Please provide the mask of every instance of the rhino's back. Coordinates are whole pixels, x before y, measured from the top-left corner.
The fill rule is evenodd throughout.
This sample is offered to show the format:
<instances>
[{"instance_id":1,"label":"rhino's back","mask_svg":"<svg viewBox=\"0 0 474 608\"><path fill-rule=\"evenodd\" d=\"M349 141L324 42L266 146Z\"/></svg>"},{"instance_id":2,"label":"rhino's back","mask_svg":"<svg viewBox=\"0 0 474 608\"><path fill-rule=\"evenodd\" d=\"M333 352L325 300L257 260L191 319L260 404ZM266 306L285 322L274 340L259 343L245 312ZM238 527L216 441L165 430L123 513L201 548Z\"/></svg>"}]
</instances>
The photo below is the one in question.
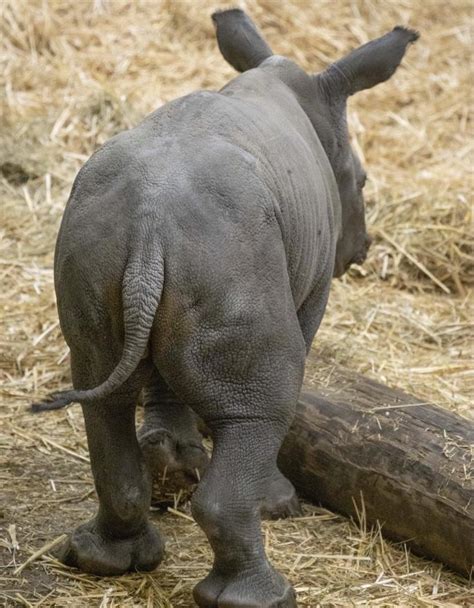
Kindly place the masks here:
<instances>
[{"instance_id":1,"label":"rhino's back","mask_svg":"<svg viewBox=\"0 0 474 608\"><path fill-rule=\"evenodd\" d=\"M297 306L302 302L321 273L328 273L326 260L331 258L331 219L328 214L327 171L318 147L319 143L298 103L275 82L276 91L227 87L222 93L197 92L169 103L150 115L136 127L113 138L91 157L78 175L64 216L56 251L56 273L58 280L70 271L70 264L88 269L95 260L95 281L112 273L120 277L130 250L144 225L153 225L154 237L163 241L164 247L178 249L191 233L197 244L217 248L227 234L247 241L251 248L255 226L267 221L270 211L277 215L286 249L293 292Z\"/></svg>"}]
</instances>

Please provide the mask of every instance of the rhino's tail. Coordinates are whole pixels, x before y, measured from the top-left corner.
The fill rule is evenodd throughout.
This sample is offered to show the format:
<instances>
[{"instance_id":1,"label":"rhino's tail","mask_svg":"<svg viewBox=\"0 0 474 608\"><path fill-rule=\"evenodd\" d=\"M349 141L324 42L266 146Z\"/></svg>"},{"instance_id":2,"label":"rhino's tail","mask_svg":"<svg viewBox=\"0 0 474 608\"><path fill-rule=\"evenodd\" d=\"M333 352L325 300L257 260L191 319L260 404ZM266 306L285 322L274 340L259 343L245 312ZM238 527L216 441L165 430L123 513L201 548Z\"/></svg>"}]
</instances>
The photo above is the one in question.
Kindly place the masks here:
<instances>
[{"instance_id":1,"label":"rhino's tail","mask_svg":"<svg viewBox=\"0 0 474 608\"><path fill-rule=\"evenodd\" d=\"M124 326L124 344L121 358L117 365L106 380L95 388L84 390L70 390L54 393L45 402L32 404L31 409L36 412L59 409L73 402L80 402L85 403L105 397L120 387L133 373L146 352L153 323L163 288L164 266L161 251L157 251L152 239L141 239L142 248L129 259L125 271L122 286L123 318Z\"/></svg>"}]
</instances>

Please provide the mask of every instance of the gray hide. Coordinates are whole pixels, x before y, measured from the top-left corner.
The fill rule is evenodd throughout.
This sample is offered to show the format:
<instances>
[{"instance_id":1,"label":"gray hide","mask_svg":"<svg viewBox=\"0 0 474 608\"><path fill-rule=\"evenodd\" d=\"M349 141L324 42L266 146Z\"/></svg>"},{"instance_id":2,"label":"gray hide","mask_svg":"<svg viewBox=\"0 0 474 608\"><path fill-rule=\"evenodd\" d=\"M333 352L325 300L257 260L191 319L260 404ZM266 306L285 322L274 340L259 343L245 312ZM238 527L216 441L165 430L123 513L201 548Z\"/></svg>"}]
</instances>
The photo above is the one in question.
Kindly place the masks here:
<instances>
[{"instance_id":1,"label":"gray hide","mask_svg":"<svg viewBox=\"0 0 474 608\"><path fill-rule=\"evenodd\" d=\"M70 349L74 390L57 395L36 409L52 409L77 400L82 404L99 504L98 516L75 530L60 554L64 562L99 575L154 569L163 557L163 542L148 520L152 467L180 473L184 484L203 474L192 501L193 515L207 535L216 557L211 573L195 588L194 597L199 607L242 608L294 607L297 603L291 585L268 563L260 535L260 510L277 517L297 512L298 504L291 485L276 468L277 453L292 420L303 377L305 356L322 319L332 277L341 275L351 263L364 261L370 240L366 233L362 192L366 175L350 146L345 117L347 96L390 78L399 64L408 44L418 38L416 32L398 27L378 40L366 44L317 75L309 75L287 58L275 56L244 12L236 9L213 14L219 46L225 58L242 73L218 92L199 91L166 104L133 129L117 135L98 150L79 172L66 208L56 247L55 281L61 327ZM215 443L209 466L196 425L196 414L207 424ZM145 422L136 437L134 417L137 397L144 388Z\"/></svg>"}]
</instances>

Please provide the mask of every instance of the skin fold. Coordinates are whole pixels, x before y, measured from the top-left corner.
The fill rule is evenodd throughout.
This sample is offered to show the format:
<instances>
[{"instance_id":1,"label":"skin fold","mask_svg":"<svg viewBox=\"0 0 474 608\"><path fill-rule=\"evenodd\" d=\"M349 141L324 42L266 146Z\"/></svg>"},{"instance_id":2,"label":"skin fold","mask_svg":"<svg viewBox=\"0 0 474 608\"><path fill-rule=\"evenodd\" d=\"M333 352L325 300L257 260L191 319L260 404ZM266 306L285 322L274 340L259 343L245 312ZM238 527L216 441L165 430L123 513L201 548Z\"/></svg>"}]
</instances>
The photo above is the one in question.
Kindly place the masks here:
<instances>
[{"instance_id":1,"label":"skin fold","mask_svg":"<svg viewBox=\"0 0 474 608\"><path fill-rule=\"evenodd\" d=\"M303 377L305 358L325 311L332 276L341 276L353 262L363 263L370 243L365 224L362 190L366 175L349 142L346 117L347 96L387 80L397 68L409 43L416 41L417 33L400 27L349 54L318 75L307 74L289 59L274 55L248 16L238 8L213 14L218 44L225 59L242 73L218 92L200 91L166 104L133 129L117 135L96 152L78 173L65 211L56 246L55 282L61 327L70 349L74 390L58 394L35 409L53 409L78 400L82 405L99 505L97 517L74 530L60 555L64 562L100 576L155 568L163 556L163 542L148 520L152 476L167 470L185 485L201 479L192 499L193 516L206 533L216 557L211 572L194 590L195 603L204 608L284 608L297 606L293 589L266 559L260 531L261 512L274 518L299 512L293 487L276 468L277 454L293 417ZM202 419L212 434L214 449L210 463L202 447L196 419ZM142 429L135 433L135 407L142 390L146 417Z\"/></svg>"}]
</instances>

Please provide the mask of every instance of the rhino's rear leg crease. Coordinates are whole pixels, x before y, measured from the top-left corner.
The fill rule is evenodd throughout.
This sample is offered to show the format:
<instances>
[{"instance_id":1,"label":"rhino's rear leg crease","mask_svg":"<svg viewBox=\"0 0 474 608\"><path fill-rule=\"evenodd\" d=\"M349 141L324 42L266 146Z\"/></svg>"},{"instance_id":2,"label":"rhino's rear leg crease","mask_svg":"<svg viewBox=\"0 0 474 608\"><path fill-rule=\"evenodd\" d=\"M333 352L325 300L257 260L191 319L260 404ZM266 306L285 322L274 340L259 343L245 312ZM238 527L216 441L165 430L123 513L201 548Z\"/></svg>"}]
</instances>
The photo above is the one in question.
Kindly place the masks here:
<instances>
[{"instance_id":1,"label":"rhino's rear leg crease","mask_svg":"<svg viewBox=\"0 0 474 608\"><path fill-rule=\"evenodd\" d=\"M87 572L99 575L113 575L135 570L150 570L155 568L163 557L164 546L160 536L148 520L148 514L151 495L151 482L136 438L135 427L135 405L140 388L136 373L116 392L101 401L87 403L83 407L92 470L100 504L96 517L76 529L59 552L60 559L68 565L75 566ZM84 359L72 356L72 372L76 384L93 386L97 382L96 378L90 378L88 371L90 365L84 364Z\"/></svg>"}]
</instances>

